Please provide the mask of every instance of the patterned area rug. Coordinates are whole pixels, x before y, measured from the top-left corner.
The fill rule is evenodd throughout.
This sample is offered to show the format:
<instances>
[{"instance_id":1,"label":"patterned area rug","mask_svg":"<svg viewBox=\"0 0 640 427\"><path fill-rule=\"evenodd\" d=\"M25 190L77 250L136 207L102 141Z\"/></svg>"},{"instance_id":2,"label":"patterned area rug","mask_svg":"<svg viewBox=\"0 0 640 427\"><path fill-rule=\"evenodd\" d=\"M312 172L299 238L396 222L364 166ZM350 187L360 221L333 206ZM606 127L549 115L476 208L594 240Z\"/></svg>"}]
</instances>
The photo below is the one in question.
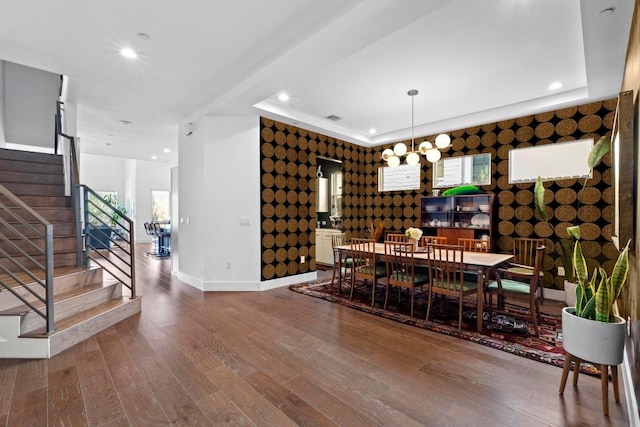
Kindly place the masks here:
<instances>
[{"instance_id":1,"label":"patterned area rug","mask_svg":"<svg viewBox=\"0 0 640 427\"><path fill-rule=\"evenodd\" d=\"M541 313L542 323L539 327L539 336L535 337L533 327L526 322L509 314L521 311L520 307L507 305L506 309L508 313L499 315L495 313L492 322L487 322L489 313L485 311L485 329L480 333L476 331L476 319L477 315L475 299L463 300L463 320L461 331L458 330L458 302L453 300L435 301L432 306L432 321L425 321L429 292L416 290L415 300L414 317L410 317L410 296L406 290L402 290L399 302L397 291L391 292L390 300L387 309L383 309L385 293L385 287L379 286L376 291L375 307L371 307L371 285L356 284L353 300L349 300L349 288L343 285L342 296L338 295L338 288L328 280L323 280L291 285L290 289L296 292L343 305L358 310L412 326L467 340L530 359L549 364L562 368L564 363L564 353L561 340L561 316ZM593 365L582 363L581 372L591 375L600 376L599 370Z\"/></svg>"}]
</instances>

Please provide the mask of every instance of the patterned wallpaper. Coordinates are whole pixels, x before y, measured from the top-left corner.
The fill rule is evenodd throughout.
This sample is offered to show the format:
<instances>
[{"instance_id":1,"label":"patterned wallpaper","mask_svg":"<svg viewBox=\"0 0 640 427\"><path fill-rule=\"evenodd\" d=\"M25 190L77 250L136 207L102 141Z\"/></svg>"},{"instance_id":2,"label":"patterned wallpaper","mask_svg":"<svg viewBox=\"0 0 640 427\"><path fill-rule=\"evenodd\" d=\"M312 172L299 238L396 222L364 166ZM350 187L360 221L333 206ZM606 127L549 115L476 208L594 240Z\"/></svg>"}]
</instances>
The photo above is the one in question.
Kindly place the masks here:
<instances>
[{"instance_id":1,"label":"patterned wallpaper","mask_svg":"<svg viewBox=\"0 0 640 427\"><path fill-rule=\"evenodd\" d=\"M262 280L268 280L315 270L315 177L317 156L341 160L343 164L343 227L348 237L365 237L370 221L383 221L386 230L403 230L411 226L419 226L419 200L431 192L432 166L422 158L420 191L377 192L377 170L382 164L379 153L390 145L367 148L262 117L261 121L262 261ZM514 237L547 237L547 247L544 263L546 287L562 288L562 277L555 277L555 267L561 264L558 251L554 250L554 243L558 237L567 237L564 229L577 218L582 225L583 249L591 269L597 260L610 270L618 253L610 239L613 215L610 162L609 155L598 165L581 196L581 206L577 209L576 199L584 180L571 179L545 183L547 189L546 204L555 231L550 230L536 215L533 203L533 183L508 184L508 153L510 149L587 138L598 138L611 132L617 100L612 99L450 132L453 144L443 152L443 157L488 153L492 154L492 183L481 188L497 195L497 251L511 252ZM434 136L416 137L416 145L426 139L433 141ZM299 263L300 255L307 257L308 263Z\"/></svg>"}]
</instances>

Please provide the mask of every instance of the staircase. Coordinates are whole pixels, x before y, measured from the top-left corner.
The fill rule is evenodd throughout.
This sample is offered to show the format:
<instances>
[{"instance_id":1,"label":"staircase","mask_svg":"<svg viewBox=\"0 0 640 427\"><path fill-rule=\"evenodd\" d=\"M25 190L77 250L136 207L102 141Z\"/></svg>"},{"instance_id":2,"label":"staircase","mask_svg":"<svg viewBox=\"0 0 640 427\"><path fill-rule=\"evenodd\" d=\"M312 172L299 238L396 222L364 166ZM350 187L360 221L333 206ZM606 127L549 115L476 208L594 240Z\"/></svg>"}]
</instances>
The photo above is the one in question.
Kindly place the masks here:
<instances>
[{"instance_id":1,"label":"staircase","mask_svg":"<svg viewBox=\"0 0 640 427\"><path fill-rule=\"evenodd\" d=\"M131 291L97 265L87 268L77 266L75 217L70 198L64 195L64 182L62 156L11 150L0 149L0 183L53 226L53 305L54 331L47 334L46 321L34 309L43 309L44 305L39 297L46 297L46 292L38 282L45 279L45 271L36 267L38 263L44 264L46 259L36 246L44 246L44 239L33 230L41 224L24 209L12 202L11 198L0 193L0 204L8 208L0 210L0 265L5 268L0 270L0 336L0 358L48 358L80 342L141 310L141 297L130 298ZM29 267L29 272L20 271L14 261ZM17 234L15 230L33 240L27 242ZM32 307L20 300L14 293L23 297ZM15 218L17 214L26 224Z\"/></svg>"}]
</instances>

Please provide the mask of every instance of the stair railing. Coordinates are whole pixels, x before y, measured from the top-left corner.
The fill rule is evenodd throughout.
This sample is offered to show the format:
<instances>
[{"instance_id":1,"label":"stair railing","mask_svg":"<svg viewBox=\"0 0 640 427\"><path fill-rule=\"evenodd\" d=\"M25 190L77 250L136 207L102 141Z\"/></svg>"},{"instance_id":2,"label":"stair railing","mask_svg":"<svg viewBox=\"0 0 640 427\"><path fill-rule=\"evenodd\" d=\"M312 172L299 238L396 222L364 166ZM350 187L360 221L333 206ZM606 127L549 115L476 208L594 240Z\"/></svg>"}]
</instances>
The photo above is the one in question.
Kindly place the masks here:
<instances>
[{"instance_id":1,"label":"stair railing","mask_svg":"<svg viewBox=\"0 0 640 427\"><path fill-rule=\"evenodd\" d=\"M110 204L101 196L86 185L77 185L77 209L82 208L82 212L77 212L77 218L82 218L82 233L84 244L83 248L85 256L84 265L89 267L92 262L98 265L131 291L131 298L136 297L135 276L135 253L134 222L116 207Z\"/></svg>"},{"instance_id":2,"label":"stair railing","mask_svg":"<svg viewBox=\"0 0 640 427\"><path fill-rule=\"evenodd\" d=\"M0 194L5 197L6 203L0 200L0 220L3 230L0 234L0 239L6 244L4 248L0 245L0 255L6 260L0 264L0 269L6 276L0 277L0 285L16 297L36 313L45 319L47 333L52 333L54 329L53 294L53 272L54 266L53 253L53 226L35 211L23 202L4 186L0 184ZM21 286L26 292L21 294L13 288ZM37 300L43 305L38 308Z\"/></svg>"}]
</instances>

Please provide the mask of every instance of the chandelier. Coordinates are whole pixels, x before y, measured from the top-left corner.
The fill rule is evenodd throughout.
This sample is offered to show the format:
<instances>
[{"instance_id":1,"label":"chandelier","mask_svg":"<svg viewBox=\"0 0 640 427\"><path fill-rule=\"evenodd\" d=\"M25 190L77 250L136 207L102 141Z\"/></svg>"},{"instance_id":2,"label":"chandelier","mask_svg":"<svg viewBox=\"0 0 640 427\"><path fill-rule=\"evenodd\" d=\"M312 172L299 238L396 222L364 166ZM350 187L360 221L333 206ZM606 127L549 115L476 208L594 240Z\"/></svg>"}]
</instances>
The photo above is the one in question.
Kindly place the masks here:
<instances>
[{"instance_id":1,"label":"chandelier","mask_svg":"<svg viewBox=\"0 0 640 427\"><path fill-rule=\"evenodd\" d=\"M436 162L441 158L441 154L440 150L449 147L451 140L448 134L442 134L438 135L433 143L425 140L418 146L418 150L415 150L414 129L414 98L419 92L415 90L409 90L407 94L411 97L412 103L411 140L411 150L409 151L406 145L401 142L397 143L392 149L385 149L382 153L381 158L385 161L389 167L396 167L400 165L401 161L401 157L405 157L406 164L411 165L417 165L420 161L420 154L424 155L429 162Z\"/></svg>"}]
</instances>

